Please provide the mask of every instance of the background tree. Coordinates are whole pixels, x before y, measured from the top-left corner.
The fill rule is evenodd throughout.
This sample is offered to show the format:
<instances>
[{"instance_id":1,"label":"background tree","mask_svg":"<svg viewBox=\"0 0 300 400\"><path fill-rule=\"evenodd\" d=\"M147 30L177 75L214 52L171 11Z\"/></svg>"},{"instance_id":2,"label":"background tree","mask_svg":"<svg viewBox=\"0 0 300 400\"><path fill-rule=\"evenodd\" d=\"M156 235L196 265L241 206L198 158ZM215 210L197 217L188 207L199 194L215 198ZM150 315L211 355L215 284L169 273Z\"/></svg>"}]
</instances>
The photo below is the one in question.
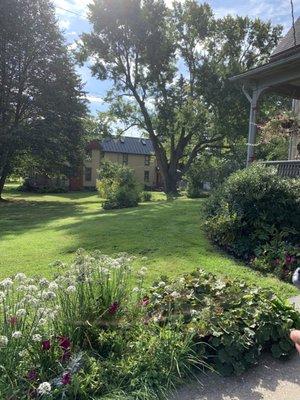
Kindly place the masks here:
<instances>
[{"instance_id":1,"label":"background tree","mask_svg":"<svg viewBox=\"0 0 300 400\"><path fill-rule=\"evenodd\" d=\"M241 91L228 82L228 76L265 61L276 43L281 30L258 20L252 21L247 18L229 17L219 20L214 18L211 8L206 4L200 4L193 0L187 0L183 3L174 1L172 9L167 8L162 0L96 0L90 5L89 19L93 27L92 33L82 35L83 44L79 60L84 61L91 57L92 71L100 80L109 79L113 81L114 86L107 99L111 104L110 112L124 122L124 131L134 126L145 131L152 141L167 193L176 193L178 180L186 173L197 156L211 147L227 145L228 137L232 141L246 133L238 123L241 111L246 101L242 96ZM227 114L229 107L234 110L234 124ZM246 109L248 114L248 103Z\"/></svg>"},{"instance_id":2,"label":"background tree","mask_svg":"<svg viewBox=\"0 0 300 400\"><path fill-rule=\"evenodd\" d=\"M78 161L82 146L82 118L86 111L80 82L74 71L73 63L68 54L54 16L54 9L48 0L2 0L0 4L0 199L6 178L15 170L21 166L35 164L41 171L54 172L60 170L62 166L67 164L75 165Z\"/></svg>"}]
</instances>

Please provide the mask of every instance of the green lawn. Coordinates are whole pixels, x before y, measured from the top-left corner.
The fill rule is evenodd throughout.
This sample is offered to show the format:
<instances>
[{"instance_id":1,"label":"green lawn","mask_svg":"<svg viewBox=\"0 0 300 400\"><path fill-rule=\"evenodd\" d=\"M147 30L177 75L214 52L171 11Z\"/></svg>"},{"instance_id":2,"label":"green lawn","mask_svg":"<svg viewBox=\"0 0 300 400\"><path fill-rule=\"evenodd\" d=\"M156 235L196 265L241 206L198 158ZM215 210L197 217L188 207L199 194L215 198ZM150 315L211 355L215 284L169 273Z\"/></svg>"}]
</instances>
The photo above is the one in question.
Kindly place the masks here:
<instances>
[{"instance_id":1,"label":"green lawn","mask_svg":"<svg viewBox=\"0 0 300 400\"><path fill-rule=\"evenodd\" d=\"M8 276L20 271L30 274L51 275L50 263L58 259L65 261L71 260L77 248L81 247L90 250L99 249L106 254L112 255L125 251L136 257L135 266L146 265L149 269L151 279L162 274L175 275L200 267L215 274L243 278L248 282L271 288L286 297L296 294L296 289L272 277L265 277L253 271L219 251L208 242L203 231L201 209L204 200L192 200L183 198L168 202L161 193L155 194L156 202L144 203L137 208L103 212L97 193L70 193L54 195L22 194L16 191L13 185L7 185L4 197L14 201L0 204L0 277Z\"/></svg>"}]
</instances>

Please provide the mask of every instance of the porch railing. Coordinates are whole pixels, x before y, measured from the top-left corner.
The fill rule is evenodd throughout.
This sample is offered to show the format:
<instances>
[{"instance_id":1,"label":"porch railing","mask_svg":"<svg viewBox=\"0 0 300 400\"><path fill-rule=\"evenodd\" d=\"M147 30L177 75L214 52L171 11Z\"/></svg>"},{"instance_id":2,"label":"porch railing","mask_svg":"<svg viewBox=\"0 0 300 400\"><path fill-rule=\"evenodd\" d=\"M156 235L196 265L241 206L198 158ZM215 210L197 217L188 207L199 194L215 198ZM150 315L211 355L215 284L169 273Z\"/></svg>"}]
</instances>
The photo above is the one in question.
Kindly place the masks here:
<instances>
[{"instance_id":1,"label":"porch railing","mask_svg":"<svg viewBox=\"0 0 300 400\"><path fill-rule=\"evenodd\" d=\"M278 169L277 170L278 175L285 177L296 178L300 178L300 160L285 160L283 161L266 161L262 162L263 164L272 166Z\"/></svg>"}]
</instances>

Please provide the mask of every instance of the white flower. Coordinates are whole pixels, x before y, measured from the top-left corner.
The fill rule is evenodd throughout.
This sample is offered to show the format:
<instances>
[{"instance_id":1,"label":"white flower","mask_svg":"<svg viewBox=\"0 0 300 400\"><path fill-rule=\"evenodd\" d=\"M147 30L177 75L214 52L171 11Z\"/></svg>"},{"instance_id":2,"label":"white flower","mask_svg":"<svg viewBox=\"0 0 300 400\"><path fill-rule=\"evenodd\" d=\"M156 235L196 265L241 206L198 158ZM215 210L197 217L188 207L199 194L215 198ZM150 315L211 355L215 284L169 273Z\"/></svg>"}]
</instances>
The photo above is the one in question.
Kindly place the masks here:
<instances>
[{"instance_id":1,"label":"white flower","mask_svg":"<svg viewBox=\"0 0 300 400\"><path fill-rule=\"evenodd\" d=\"M197 310L193 309L190 311L192 317L193 316L194 316L198 314Z\"/></svg>"},{"instance_id":2,"label":"white flower","mask_svg":"<svg viewBox=\"0 0 300 400\"><path fill-rule=\"evenodd\" d=\"M46 320L45 318L41 318L38 323L40 325L45 325L47 321Z\"/></svg>"},{"instance_id":3,"label":"white flower","mask_svg":"<svg viewBox=\"0 0 300 400\"><path fill-rule=\"evenodd\" d=\"M35 334L32 336L32 340L35 342L41 342L42 340L42 336L39 334Z\"/></svg>"},{"instance_id":4,"label":"white flower","mask_svg":"<svg viewBox=\"0 0 300 400\"><path fill-rule=\"evenodd\" d=\"M37 392L38 390L38 394L43 395L51 393L51 386L49 382L45 382L41 383L38 387Z\"/></svg>"},{"instance_id":5,"label":"white flower","mask_svg":"<svg viewBox=\"0 0 300 400\"><path fill-rule=\"evenodd\" d=\"M15 276L15 280L21 282L25 281L26 279L26 275L23 273L17 273Z\"/></svg>"},{"instance_id":6,"label":"white flower","mask_svg":"<svg viewBox=\"0 0 300 400\"><path fill-rule=\"evenodd\" d=\"M8 343L8 339L7 336L0 336L0 348L2 347L6 347Z\"/></svg>"},{"instance_id":7,"label":"white flower","mask_svg":"<svg viewBox=\"0 0 300 400\"><path fill-rule=\"evenodd\" d=\"M181 284L185 284L186 280L185 282L185 278L180 278L179 281Z\"/></svg>"},{"instance_id":8,"label":"white flower","mask_svg":"<svg viewBox=\"0 0 300 400\"><path fill-rule=\"evenodd\" d=\"M22 336L22 332L20 331L16 331L12 334L12 338L17 339L21 338Z\"/></svg>"},{"instance_id":9,"label":"white flower","mask_svg":"<svg viewBox=\"0 0 300 400\"><path fill-rule=\"evenodd\" d=\"M162 288L166 286L166 283L164 281L160 281L158 284L158 287Z\"/></svg>"},{"instance_id":10,"label":"white flower","mask_svg":"<svg viewBox=\"0 0 300 400\"><path fill-rule=\"evenodd\" d=\"M66 290L68 293L72 293L76 291L76 287L73 285L71 285L67 287Z\"/></svg>"},{"instance_id":11,"label":"white flower","mask_svg":"<svg viewBox=\"0 0 300 400\"><path fill-rule=\"evenodd\" d=\"M0 291L0 301L3 302L1 301L5 300L6 295L5 294L3 291Z\"/></svg>"},{"instance_id":12,"label":"white flower","mask_svg":"<svg viewBox=\"0 0 300 400\"><path fill-rule=\"evenodd\" d=\"M48 292L43 292L42 297L45 300L51 300L56 298L56 294L52 291L46 291Z\"/></svg>"},{"instance_id":13,"label":"white flower","mask_svg":"<svg viewBox=\"0 0 300 400\"><path fill-rule=\"evenodd\" d=\"M27 290L27 286L23 285L19 285L21 286L18 286L16 290L19 291L26 291Z\"/></svg>"},{"instance_id":14,"label":"white flower","mask_svg":"<svg viewBox=\"0 0 300 400\"><path fill-rule=\"evenodd\" d=\"M132 291L135 293L137 293L141 290L137 287L134 287Z\"/></svg>"},{"instance_id":15,"label":"white flower","mask_svg":"<svg viewBox=\"0 0 300 400\"><path fill-rule=\"evenodd\" d=\"M170 294L173 298L177 298L180 297L180 293L179 293L175 291L174 291Z\"/></svg>"},{"instance_id":16,"label":"white flower","mask_svg":"<svg viewBox=\"0 0 300 400\"><path fill-rule=\"evenodd\" d=\"M0 286L5 287L3 288L8 288L12 286L13 284L13 282L11 278L8 278L4 279L4 280L0 282Z\"/></svg>"},{"instance_id":17,"label":"white flower","mask_svg":"<svg viewBox=\"0 0 300 400\"><path fill-rule=\"evenodd\" d=\"M59 287L57 283L55 282L50 282L49 287L50 290L57 290Z\"/></svg>"},{"instance_id":18,"label":"white flower","mask_svg":"<svg viewBox=\"0 0 300 400\"><path fill-rule=\"evenodd\" d=\"M38 291L38 287L35 285L30 285L27 287L27 291L30 292L34 292Z\"/></svg>"},{"instance_id":19,"label":"white flower","mask_svg":"<svg viewBox=\"0 0 300 400\"><path fill-rule=\"evenodd\" d=\"M22 317L26 316L27 313L25 309L20 309L16 311L16 316L18 317Z\"/></svg>"},{"instance_id":20,"label":"white flower","mask_svg":"<svg viewBox=\"0 0 300 400\"><path fill-rule=\"evenodd\" d=\"M47 287L49 286L49 281L45 278L41 278L39 282L40 286Z\"/></svg>"},{"instance_id":21,"label":"white flower","mask_svg":"<svg viewBox=\"0 0 300 400\"><path fill-rule=\"evenodd\" d=\"M23 350L18 353L21 358L25 357L29 354L27 350L25 350L27 349Z\"/></svg>"}]
</instances>

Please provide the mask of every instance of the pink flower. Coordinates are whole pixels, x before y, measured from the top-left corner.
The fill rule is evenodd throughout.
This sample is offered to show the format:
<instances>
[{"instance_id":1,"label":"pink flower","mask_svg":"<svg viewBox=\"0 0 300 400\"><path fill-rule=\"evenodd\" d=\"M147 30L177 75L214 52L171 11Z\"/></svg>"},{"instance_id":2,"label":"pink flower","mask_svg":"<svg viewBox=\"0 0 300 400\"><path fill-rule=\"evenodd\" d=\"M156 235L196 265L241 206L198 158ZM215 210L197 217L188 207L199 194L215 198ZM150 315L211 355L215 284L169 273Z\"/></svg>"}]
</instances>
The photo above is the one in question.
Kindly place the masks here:
<instances>
[{"instance_id":1,"label":"pink flower","mask_svg":"<svg viewBox=\"0 0 300 400\"><path fill-rule=\"evenodd\" d=\"M35 381L37 378L37 372L34 370L30 370L27 375L28 380L33 381Z\"/></svg>"},{"instance_id":2,"label":"pink flower","mask_svg":"<svg viewBox=\"0 0 300 400\"><path fill-rule=\"evenodd\" d=\"M113 302L115 303L111 304L108 310L109 314L113 315L117 313L115 312L117 312L119 308L119 303L117 302Z\"/></svg>"},{"instance_id":3,"label":"pink flower","mask_svg":"<svg viewBox=\"0 0 300 400\"><path fill-rule=\"evenodd\" d=\"M285 260L285 264L289 265L290 264L294 263L295 259L295 257L291 255L287 254L286 253Z\"/></svg>"},{"instance_id":4,"label":"pink flower","mask_svg":"<svg viewBox=\"0 0 300 400\"><path fill-rule=\"evenodd\" d=\"M50 340L46 340L42 341L42 349L46 351L50 350L51 346L51 344Z\"/></svg>"},{"instance_id":5,"label":"pink flower","mask_svg":"<svg viewBox=\"0 0 300 400\"><path fill-rule=\"evenodd\" d=\"M61 382L63 385L67 385L71 384L71 374L70 372L66 372L64 373L63 373L62 377Z\"/></svg>"},{"instance_id":6,"label":"pink flower","mask_svg":"<svg viewBox=\"0 0 300 400\"><path fill-rule=\"evenodd\" d=\"M143 298L141 302L141 305L145 307L149 304L150 301L148 297L147 296Z\"/></svg>"},{"instance_id":7,"label":"pink flower","mask_svg":"<svg viewBox=\"0 0 300 400\"><path fill-rule=\"evenodd\" d=\"M70 348L71 344L70 340L68 340L70 339L64 336L60 336L59 338L58 336L59 345L62 349L67 350Z\"/></svg>"}]
</instances>

